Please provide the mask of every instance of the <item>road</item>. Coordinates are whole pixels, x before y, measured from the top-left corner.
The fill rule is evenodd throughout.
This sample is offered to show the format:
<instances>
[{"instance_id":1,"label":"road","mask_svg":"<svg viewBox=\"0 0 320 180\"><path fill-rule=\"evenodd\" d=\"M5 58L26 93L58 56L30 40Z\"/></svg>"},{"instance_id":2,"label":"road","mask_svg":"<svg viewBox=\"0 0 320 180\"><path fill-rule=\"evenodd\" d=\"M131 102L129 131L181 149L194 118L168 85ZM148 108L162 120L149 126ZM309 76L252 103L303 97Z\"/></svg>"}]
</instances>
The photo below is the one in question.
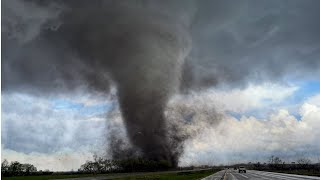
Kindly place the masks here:
<instances>
[{"instance_id":1,"label":"road","mask_svg":"<svg viewBox=\"0 0 320 180\"><path fill-rule=\"evenodd\" d=\"M227 170L223 170L221 171L220 171L214 174L209 176L202 179L200 180L221 180L225 178L223 178L227 172L225 171Z\"/></svg>"},{"instance_id":2,"label":"road","mask_svg":"<svg viewBox=\"0 0 320 180\"><path fill-rule=\"evenodd\" d=\"M268 172L259 171L251 170L247 170L247 173L238 173L238 171L234 170L224 170L207 177L201 180L320 180L320 177L308 176L297 175L280 173Z\"/></svg>"}]
</instances>

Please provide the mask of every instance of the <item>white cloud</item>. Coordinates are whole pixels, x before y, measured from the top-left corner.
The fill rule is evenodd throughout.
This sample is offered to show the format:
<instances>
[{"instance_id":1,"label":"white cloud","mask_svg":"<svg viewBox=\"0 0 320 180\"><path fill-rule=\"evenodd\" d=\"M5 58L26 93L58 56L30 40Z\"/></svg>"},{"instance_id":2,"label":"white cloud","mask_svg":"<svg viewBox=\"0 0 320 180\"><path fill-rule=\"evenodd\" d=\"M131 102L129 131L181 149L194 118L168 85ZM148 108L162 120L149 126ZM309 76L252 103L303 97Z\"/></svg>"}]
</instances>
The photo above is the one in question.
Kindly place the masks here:
<instances>
[{"instance_id":1,"label":"white cloud","mask_svg":"<svg viewBox=\"0 0 320 180\"><path fill-rule=\"evenodd\" d=\"M78 150L76 151L68 149L61 150L57 152L49 153L39 153L35 152L31 153L26 153L14 151L14 150L13 150L6 149L2 150L2 160L6 159L10 162L11 161L18 161L21 163L28 163L32 164L36 166L38 170L46 170L46 169L54 171L59 171L72 170L70 169L76 170L83 164L88 160L92 160L93 154L89 151L85 149L83 150Z\"/></svg>"},{"instance_id":2,"label":"white cloud","mask_svg":"<svg viewBox=\"0 0 320 180\"><path fill-rule=\"evenodd\" d=\"M265 83L261 85L250 85L244 89L220 90L213 89L192 95L192 99L193 98L211 103L215 105L215 107L225 111L230 111L242 113L249 110L266 107L270 106L270 105L279 103L294 93L299 88L295 86L282 86L278 84Z\"/></svg>"},{"instance_id":3,"label":"white cloud","mask_svg":"<svg viewBox=\"0 0 320 180\"><path fill-rule=\"evenodd\" d=\"M76 91L71 94L61 94L53 98L57 98L65 100L70 102L84 105L85 107L90 106L94 106L106 103L110 103L111 100L110 99L111 97L103 93L99 93L97 92L93 94L88 92L85 92L82 90L78 91Z\"/></svg>"},{"instance_id":4,"label":"white cloud","mask_svg":"<svg viewBox=\"0 0 320 180\"><path fill-rule=\"evenodd\" d=\"M44 97L37 97L24 94L14 93L12 94L2 94L2 116L1 120L2 140L2 149L15 151L18 153L26 154L34 153L51 154L65 149L69 149L75 151L79 149L86 149L92 153L101 149L105 149L106 134L106 116L105 112L93 115L83 115L74 110L56 109L52 108L52 102Z\"/></svg>"},{"instance_id":5,"label":"white cloud","mask_svg":"<svg viewBox=\"0 0 320 180\"><path fill-rule=\"evenodd\" d=\"M306 103L312 104L318 106L320 106L320 94L313 96L308 98L306 101Z\"/></svg>"},{"instance_id":6,"label":"white cloud","mask_svg":"<svg viewBox=\"0 0 320 180\"><path fill-rule=\"evenodd\" d=\"M292 86L294 87L286 86L281 86L277 84L266 83L261 85L251 85L246 88L242 90L238 89L232 90L229 92L219 91L215 92L215 96L217 97L216 101L222 105L224 109L236 112L243 112L249 110L253 108L259 108L280 102L286 98L294 93L299 87Z\"/></svg>"},{"instance_id":7,"label":"white cloud","mask_svg":"<svg viewBox=\"0 0 320 180\"><path fill-rule=\"evenodd\" d=\"M301 120L298 120L285 109L280 109L265 119L259 119L252 116L248 117L244 116L239 120L227 115L218 126L203 128L201 134L186 143L186 150L181 162L182 165L188 165L189 163L210 164L215 164L231 162L240 162L244 160L266 160L267 156L272 154L281 156L288 159L294 160L302 155L317 159L316 158L320 157L320 130L320 106L315 105L319 101L315 101L315 104L310 104L314 99L319 97L315 96L302 105L300 109Z\"/></svg>"}]
</instances>

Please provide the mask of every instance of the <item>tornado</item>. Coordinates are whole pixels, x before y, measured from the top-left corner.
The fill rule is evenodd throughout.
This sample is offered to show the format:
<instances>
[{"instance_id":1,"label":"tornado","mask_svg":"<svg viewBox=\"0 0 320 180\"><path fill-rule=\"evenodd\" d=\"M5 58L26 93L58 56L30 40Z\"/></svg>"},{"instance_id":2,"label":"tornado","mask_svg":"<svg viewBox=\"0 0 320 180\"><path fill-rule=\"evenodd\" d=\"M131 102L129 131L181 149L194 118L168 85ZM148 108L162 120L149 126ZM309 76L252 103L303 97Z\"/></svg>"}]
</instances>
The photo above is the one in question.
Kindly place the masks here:
<instances>
[{"instance_id":1,"label":"tornado","mask_svg":"<svg viewBox=\"0 0 320 180\"><path fill-rule=\"evenodd\" d=\"M176 151L169 141L164 113L168 100L178 89L181 75L181 67L190 49L190 38L183 28L178 26L166 19L159 19L156 24L147 19L140 19L140 26L135 25L131 32L124 34L119 34L120 39L117 42L114 58L111 63L110 74L117 87L119 101L122 114L130 141L134 147L141 151L144 158L151 160L159 161L164 160L169 162L173 166L177 166L178 162L178 155Z\"/></svg>"},{"instance_id":2,"label":"tornado","mask_svg":"<svg viewBox=\"0 0 320 180\"><path fill-rule=\"evenodd\" d=\"M177 149L172 144L169 139L164 112L170 97L178 91L180 84L182 65L191 48L191 39L188 33L186 26L164 14L154 12L139 8L128 8L122 6L107 10L97 8L86 10L89 15L83 15L83 9L78 10L74 9L69 13L65 15L64 24L59 27L58 34L63 36L73 49L76 49L82 57L82 63L99 73L107 73L113 83L117 89L117 94L120 108L129 140L135 150L145 159L157 161L167 161L170 165L174 167L178 165L178 156L182 153L176 153Z\"/></svg>"}]
</instances>

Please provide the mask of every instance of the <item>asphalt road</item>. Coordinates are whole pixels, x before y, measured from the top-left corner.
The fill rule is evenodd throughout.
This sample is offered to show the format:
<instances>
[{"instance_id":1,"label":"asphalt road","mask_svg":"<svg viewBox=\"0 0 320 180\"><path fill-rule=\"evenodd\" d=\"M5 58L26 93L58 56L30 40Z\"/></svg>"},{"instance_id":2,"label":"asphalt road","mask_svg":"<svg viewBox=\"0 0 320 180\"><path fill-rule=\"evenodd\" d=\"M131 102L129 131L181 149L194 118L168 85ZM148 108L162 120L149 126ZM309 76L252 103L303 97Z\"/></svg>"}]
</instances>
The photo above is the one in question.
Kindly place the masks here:
<instances>
[{"instance_id":1,"label":"asphalt road","mask_svg":"<svg viewBox=\"0 0 320 180\"><path fill-rule=\"evenodd\" d=\"M226 170L221 170L223 171L220 171L214 174L209 176L202 179L200 180L222 180L226 172Z\"/></svg>"},{"instance_id":2,"label":"asphalt road","mask_svg":"<svg viewBox=\"0 0 320 180\"><path fill-rule=\"evenodd\" d=\"M224 170L207 177L201 180L320 180L320 177L308 176L297 175L280 173L266 172L261 171L247 170L247 173L238 173L238 171L234 170ZM225 177L224 175L225 172Z\"/></svg>"}]
</instances>

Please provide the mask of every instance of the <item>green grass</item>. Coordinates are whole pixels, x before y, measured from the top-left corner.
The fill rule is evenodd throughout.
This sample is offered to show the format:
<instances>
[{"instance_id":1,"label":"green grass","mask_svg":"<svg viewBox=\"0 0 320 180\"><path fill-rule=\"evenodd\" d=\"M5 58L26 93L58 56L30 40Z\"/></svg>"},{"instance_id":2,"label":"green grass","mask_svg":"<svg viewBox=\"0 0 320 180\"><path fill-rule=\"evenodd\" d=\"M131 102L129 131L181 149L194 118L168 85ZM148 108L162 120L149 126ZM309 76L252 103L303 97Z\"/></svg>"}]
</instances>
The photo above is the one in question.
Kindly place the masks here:
<instances>
[{"instance_id":1,"label":"green grass","mask_svg":"<svg viewBox=\"0 0 320 180\"><path fill-rule=\"evenodd\" d=\"M71 178L84 177L93 176L91 175L40 175L38 176L23 176L7 177L2 177L2 180L41 180L58 179Z\"/></svg>"},{"instance_id":2,"label":"green grass","mask_svg":"<svg viewBox=\"0 0 320 180\"><path fill-rule=\"evenodd\" d=\"M144 175L133 175L129 177L117 178L114 179L119 180L136 180L134 179L141 180L172 180L181 180L188 179L193 180L200 179L204 177L208 176L218 171L219 170L201 170L203 171L183 172L179 172L177 173L173 172L169 173L163 172L158 172L150 173L152 172L147 173ZM26 176L6 177L2 177L2 180L47 180L54 179L75 178L80 177L101 176L123 175L125 176L129 174L128 173L125 173L121 174L104 174L94 175L90 174L74 175L54 175L34 176Z\"/></svg>"},{"instance_id":3,"label":"green grass","mask_svg":"<svg viewBox=\"0 0 320 180\"><path fill-rule=\"evenodd\" d=\"M118 178L115 180L186 180L184 179L192 180L196 180L210 175L213 174L219 170L206 170L204 171L185 172L176 173L172 173L156 174L145 175L135 176L123 178Z\"/></svg>"},{"instance_id":4,"label":"green grass","mask_svg":"<svg viewBox=\"0 0 320 180\"><path fill-rule=\"evenodd\" d=\"M47 175L29 176L22 176L6 177L2 177L1 180L42 180L59 179L73 178L84 177L101 176L105 176L116 175L116 173L112 173L114 174L95 174L97 175L89 174L84 174L66 175ZM120 174L119 172L118 174Z\"/></svg>"}]
</instances>

